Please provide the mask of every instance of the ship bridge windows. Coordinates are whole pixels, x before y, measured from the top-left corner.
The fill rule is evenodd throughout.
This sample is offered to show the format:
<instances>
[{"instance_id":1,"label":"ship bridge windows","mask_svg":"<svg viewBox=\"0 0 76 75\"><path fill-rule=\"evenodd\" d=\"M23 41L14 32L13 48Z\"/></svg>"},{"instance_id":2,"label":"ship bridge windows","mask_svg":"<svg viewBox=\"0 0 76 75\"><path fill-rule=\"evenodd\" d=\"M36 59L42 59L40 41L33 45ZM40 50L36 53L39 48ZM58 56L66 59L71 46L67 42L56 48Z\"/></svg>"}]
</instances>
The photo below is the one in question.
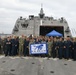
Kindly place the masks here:
<instances>
[{"instance_id":1,"label":"ship bridge windows","mask_svg":"<svg viewBox=\"0 0 76 75\"><path fill-rule=\"evenodd\" d=\"M22 28L27 28L28 26L28 24L21 24Z\"/></svg>"}]
</instances>

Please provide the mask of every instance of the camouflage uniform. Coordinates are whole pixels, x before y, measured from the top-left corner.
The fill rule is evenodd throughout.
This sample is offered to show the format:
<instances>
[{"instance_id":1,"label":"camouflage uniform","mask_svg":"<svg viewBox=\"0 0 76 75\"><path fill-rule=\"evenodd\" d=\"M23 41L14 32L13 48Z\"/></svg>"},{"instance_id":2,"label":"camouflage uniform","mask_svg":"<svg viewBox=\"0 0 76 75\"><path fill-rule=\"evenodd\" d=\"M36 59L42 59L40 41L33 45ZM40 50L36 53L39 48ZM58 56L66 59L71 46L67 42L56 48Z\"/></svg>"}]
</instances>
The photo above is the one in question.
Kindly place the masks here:
<instances>
[{"instance_id":1,"label":"camouflage uniform","mask_svg":"<svg viewBox=\"0 0 76 75\"><path fill-rule=\"evenodd\" d=\"M19 41L19 56L22 56L23 55L24 43L24 38L20 38Z\"/></svg>"},{"instance_id":2,"label":"camouflage uniform","mask_svg":"<svg viewBox=\"0 0 76 75\"><path fill-rule=\"evenodd\" d=\"M52 52L53 41L49 41L51 42L47 42L48 46L48 56L51 56L51 52L52 54L51 50Z\"/></svg>"}]
</instances>

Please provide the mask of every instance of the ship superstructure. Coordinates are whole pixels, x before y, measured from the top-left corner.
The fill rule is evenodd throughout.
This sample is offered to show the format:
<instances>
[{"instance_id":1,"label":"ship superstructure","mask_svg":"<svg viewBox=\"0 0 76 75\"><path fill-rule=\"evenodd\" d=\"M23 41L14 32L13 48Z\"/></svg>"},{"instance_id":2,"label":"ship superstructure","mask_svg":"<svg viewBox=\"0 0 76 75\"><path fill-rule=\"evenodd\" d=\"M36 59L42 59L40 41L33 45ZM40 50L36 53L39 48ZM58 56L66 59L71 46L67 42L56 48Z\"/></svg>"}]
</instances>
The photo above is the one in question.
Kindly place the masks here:
<instances>
[{"instance_id":1,"label":"ship superstructure","mask_svg":"<svg viewBox=\"0 0 76 75\"><path fill-rule=\"evenodd\" d=\"M13 30L12 34L17 35L18 35L18 36L23 34L27 36L29 36L31 34L35 36L43 35L44 36L48 33L52 31L53 30L55 30L61 33L61 35L62 33L64 37L71 36L71 32L69 28L69 26L66 20L62 17L59 19L53 19L55 18L51 16L49 17L50 16L45 16L45 14L43 10L43 8L41 8L40 13L37 15L39 16L29 15L28 19L22 17L18 18L13 29Z\"/></svg>"}]
</instances>

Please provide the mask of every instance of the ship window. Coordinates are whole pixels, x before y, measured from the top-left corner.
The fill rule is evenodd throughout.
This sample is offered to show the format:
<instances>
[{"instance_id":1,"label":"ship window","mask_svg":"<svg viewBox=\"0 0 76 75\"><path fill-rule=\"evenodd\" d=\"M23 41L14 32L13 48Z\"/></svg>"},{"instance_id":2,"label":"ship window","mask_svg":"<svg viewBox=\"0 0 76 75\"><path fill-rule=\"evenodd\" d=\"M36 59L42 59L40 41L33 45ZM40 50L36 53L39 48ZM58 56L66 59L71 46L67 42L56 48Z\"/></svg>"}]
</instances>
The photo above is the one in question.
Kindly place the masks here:
<instances>
[{"instance_id":1,"label":"ship window","mask_svg":"<svg viewBox=\"0 0 76 75\"><path fill-rule=\"evenodd\" d=\"M22 24L20 25L24 28L27 28L28 26L28 24Z\"/></svg>"}]
</instances>

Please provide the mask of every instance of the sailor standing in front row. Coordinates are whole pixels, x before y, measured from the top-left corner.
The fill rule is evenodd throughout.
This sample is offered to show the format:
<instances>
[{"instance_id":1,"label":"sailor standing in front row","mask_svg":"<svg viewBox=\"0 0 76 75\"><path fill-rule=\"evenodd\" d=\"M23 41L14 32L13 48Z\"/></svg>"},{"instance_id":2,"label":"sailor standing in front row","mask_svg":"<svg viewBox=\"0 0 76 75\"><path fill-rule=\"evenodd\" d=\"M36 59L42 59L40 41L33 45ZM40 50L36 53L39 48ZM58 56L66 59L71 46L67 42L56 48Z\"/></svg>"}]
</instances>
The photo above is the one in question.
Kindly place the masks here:
<instances>
[{"instance_id":1,"label":"sailor standing in front row","mask_svg":"<svg viewBox=\"0 0 76 75\"><path fill-rule=\"evenodd\" d=\"M58 58L61 59L62 59L63 55L63 42L62 37L61 37L58 42Z\"/></svg>"},{"instance_id":2,"label":"sailor standing in front row","mask_svg":"<svg viewBox=\"0 0 76 75\"><path fill-rule=\"evenodd\" d=\"M23 56L24 44L24 36L22 35L23 36L19 38L19 56Z\"/></svg>"},{"instance_id":3,"label":"sailor standing in front row","mask_svg":"<svg viewBox=\"0 0 76 75\"><path fill-rule=\"evenodd\" d=\"M73 41L73 50L72 48L73 52L73 60L76 61L76 38L74 38Z\"/></svg>"},{"instance_id":4,"label":"sailor standing in front row","mask_svg":"<svg viewBox=\"0 0 76 75\"><path fill-rule=\"evenodd\" d=\"M12 54L11 52L12 56L18 55L17 54L17 50L18 42L16 38L16 36L13 36L11 40L12 46L12 52L11 50Z\"/></svg>"},{"instance_id":5,"label":"sailor standing in front row","mask_svg":"<svg viewBox=\"0 0 76 75\"><path fill-rule=\"evenodd\" d=\"M64 57L65 59L69 59L70 57L71 51L70 53L71 42L68 36L64 42Z\"/></svg>"},{"instance_id":6,"label":"sailor standing in front row","mask_svg":"<svg viewBox=\"0 0 76 75\"><path fill-rule=\"evenodd\" d=\"M54 58L58 57L57 56L58 44L56 37L54 37L53 45L52 50L52 57Z\"/></svg>"},{"instance_id":7,"label":"sailor standing in front row","mask_svg":"<svg viewBox=\"0 0 76 75\"><path fill-rule=\"evenodd\" d=\"M29 56L29 38L25 38L27 39L24 41L24 52L23 50L24 54L23 52L24 56Z\"/></svg>"},{"instance_id":8,"label":"sailor standing in front row","mask_svg":"<svg viewBox=\"0 0 76 75\"><path fill-rule=\"evenodd\" d=\"M9 37L7 37L5 44L6 49L5 52L5 56L7 56L7 55L11 56L11 41Z\"/></svg>"},{"instance_id":9,"label":"sailor standing in front row","mask_svg":"<svg viewBox=\"0 0 76 75\"><path fill-rule=\"evenodd\" d=\"M51 57L52 50L53 42L50 37L49 39L48 37L48 43L47 41L48 47L48 57Z\"/></svg>"}]
</instances>

